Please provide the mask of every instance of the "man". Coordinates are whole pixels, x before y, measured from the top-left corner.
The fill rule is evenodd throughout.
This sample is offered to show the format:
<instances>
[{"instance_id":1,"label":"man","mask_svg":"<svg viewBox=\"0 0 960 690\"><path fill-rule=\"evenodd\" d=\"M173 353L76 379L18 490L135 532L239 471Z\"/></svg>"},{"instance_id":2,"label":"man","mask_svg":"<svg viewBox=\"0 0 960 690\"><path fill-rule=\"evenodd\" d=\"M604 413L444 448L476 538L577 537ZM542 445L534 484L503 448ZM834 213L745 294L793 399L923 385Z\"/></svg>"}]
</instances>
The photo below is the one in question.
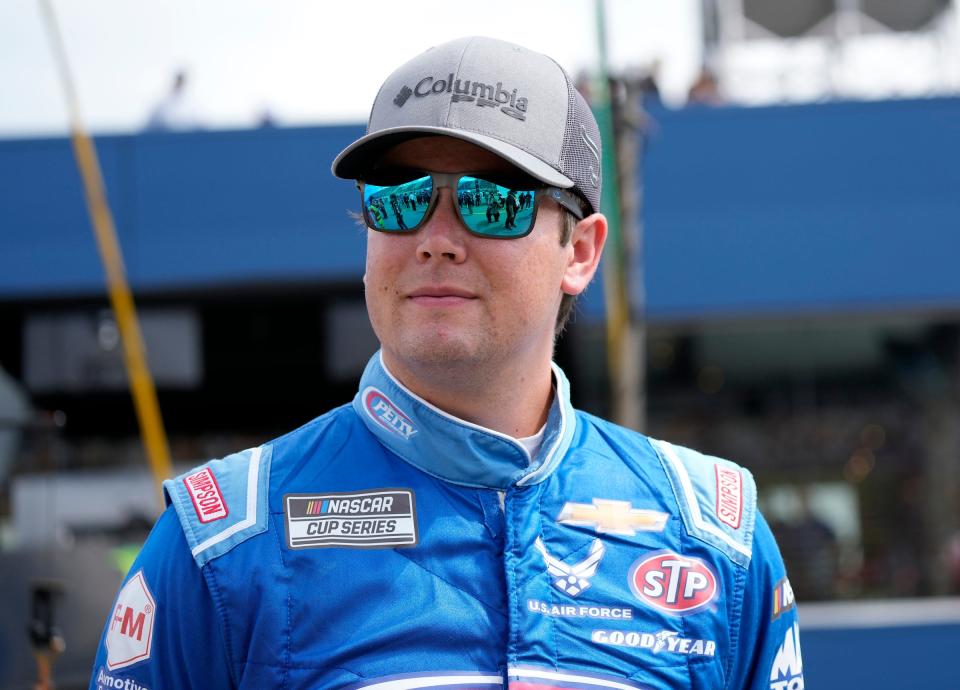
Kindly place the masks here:
<instances>
[{"instance_id":1,"label":"man","mask_svg":"<svg viewBox=\"0 0 960 690\"><path fill-rule=\"evenodd\" d=\"M555 688L803 688L794 604L776 545L758 509L751 474L729 462L650 439L572 409L565 374L551 363L555 334L597 269L607 230L600 203L600 142L596 121L562 69L546 56L493 39L471 38L440 45L402 66L387 79L373 106L367 133L334 161L334 174L359 181L362 210L372 198L411 182L431 188L430 202L405 220L375 225L369 216L365 286L369 316L383 349L369 362L354 401L277 440L206 465L164 484L170 507L159 520L110 613L91 688L434 688L540 690ZM530 191L536 213L510 230L488 228L482 216L461 214L456 198L482 186L503 195L510 189Z\"/></svg>"},{"instance_id":2,"label":"man","mask_svg":"<svg viewBox=\"0 0 960 690\"><path fill-rule=\"evenodd\" d=\"M518 204L515 190L510 190L505 201L506 215L505 229L516 229L516 216L518 212Z\"/></svg>"},{"instance_id":3,"label":"man","mask_svg":"<svg viewBox=\"0 0 960 690\"><path fill-rule=\"evenodd\" d=\"M396 192L390 195L390 201L396 222L397 227L401 229L407 229L403 216L403 211L398 200ZM409 207L409 199L404 196L407 206Z\"/></svg>"}]
</instances>

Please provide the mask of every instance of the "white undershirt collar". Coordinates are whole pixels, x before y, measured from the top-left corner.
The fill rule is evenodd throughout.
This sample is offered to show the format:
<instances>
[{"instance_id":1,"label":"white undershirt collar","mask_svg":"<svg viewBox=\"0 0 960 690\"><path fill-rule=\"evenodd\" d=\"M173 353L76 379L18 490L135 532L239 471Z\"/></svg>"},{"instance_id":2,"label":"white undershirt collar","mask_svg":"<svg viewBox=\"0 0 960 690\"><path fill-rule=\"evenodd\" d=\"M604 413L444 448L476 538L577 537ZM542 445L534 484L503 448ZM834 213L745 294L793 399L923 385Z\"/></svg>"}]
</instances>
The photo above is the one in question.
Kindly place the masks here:
<instances>
[{"instance_id":1,"label":"white undershirt collar","mask_svg":"<svg viewBox=\"0 0 960 690\"><path fill-rule=\"evenodd\" d=\"M518 438L517 440L528 452L531 458L535 458L538 454L543 441L546 428L546 422L539 430L538 432L533 435L522 438Z\"/></svg>"}]
</instances>

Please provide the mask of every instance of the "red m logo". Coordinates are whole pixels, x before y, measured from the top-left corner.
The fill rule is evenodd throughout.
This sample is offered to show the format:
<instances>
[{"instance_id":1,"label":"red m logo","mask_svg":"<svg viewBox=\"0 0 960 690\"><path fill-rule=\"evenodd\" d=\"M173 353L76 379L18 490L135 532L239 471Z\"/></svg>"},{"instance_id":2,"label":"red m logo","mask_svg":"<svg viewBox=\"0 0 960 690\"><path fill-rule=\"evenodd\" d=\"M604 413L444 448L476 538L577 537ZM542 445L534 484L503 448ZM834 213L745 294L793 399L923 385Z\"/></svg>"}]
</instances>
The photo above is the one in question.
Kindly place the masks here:
<instances>
[{"instance_id":1,"label":"red m logo","mask_svg":"<svg viewBox=\"0 0 960 690\"><path fill-rule=\"evenodd\" d=\"M111 632L115 631L117 623L120 623L120 634L133 638L135 634L137 641L142 641L145 620L146 616L143 611L136 615L133 608L122 604L118 604L111 622Z\"/></svg>"}]
</instances>

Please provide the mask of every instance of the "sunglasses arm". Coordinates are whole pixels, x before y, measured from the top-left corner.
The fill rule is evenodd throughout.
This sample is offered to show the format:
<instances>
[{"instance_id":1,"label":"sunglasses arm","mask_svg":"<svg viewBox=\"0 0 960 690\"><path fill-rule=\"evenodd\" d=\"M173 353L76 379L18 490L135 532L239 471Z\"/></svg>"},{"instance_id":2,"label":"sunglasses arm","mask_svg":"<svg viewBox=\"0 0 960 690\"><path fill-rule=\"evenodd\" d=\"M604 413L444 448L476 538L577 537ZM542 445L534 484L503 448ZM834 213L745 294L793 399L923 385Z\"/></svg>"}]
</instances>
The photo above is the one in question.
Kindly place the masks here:
<instances>
[{"instance_id":1,"label":"sunglasses arm","mask_svg":"<svg viewBox=\"0 0 960 690\"><path fill-rule=\"evenodd\" d=\"M578 196L567 190L550 186L545 186L545 194L551 198L570 212L580 221L584 218L585 214Z\"/></svg>"}]
</instances>

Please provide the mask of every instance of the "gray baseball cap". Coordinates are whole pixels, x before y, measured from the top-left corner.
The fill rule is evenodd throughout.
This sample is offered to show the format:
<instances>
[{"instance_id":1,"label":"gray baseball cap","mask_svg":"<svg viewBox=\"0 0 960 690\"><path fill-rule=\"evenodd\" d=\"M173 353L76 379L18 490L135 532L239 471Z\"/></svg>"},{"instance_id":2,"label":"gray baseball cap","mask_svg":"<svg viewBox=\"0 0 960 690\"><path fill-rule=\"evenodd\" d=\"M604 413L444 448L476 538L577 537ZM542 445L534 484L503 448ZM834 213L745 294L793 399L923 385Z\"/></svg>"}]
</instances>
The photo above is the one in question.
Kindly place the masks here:
<instances>
[{"instance_id":1,"label":"gray baseball cap","mask_svg":"<svg viewBox=\"0 0 960 690\"><path fill-rule=\"evenodd\" d=\"M553 59L518 45L486 37L467 37L433 47L400 67L383 82L372 107L366 134L339 153L332 166L333 175L347 179L361 179L387 148L408 139L426 135L446 135L474 143L498 155L546 184L579 192L596 212L600 207L601 185L601 144L598 126L591 110L566 73Z\"/></svg>"}]
</instances>

